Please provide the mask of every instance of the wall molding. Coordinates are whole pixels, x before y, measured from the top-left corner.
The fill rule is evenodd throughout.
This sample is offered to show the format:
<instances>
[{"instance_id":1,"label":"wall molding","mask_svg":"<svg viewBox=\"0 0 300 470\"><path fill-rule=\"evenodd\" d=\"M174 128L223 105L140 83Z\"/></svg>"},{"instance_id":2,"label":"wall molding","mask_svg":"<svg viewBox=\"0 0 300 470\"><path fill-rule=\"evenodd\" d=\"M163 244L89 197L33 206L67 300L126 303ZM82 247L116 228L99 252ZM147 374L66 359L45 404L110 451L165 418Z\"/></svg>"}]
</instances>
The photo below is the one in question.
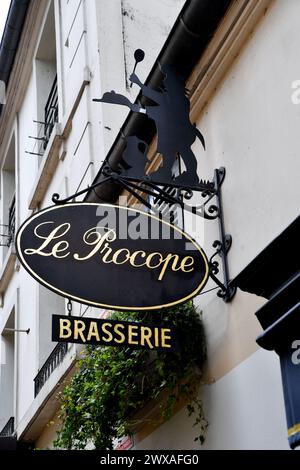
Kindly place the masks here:
<instances>
[{"instance_id":1,"label":"wall molding","mask_svg":"<svg viewBox=\"0 0 300 470\"><path fill-rule=\"evenodd\" d=\"M242 52L246 42L254 31L259 25L259 23L266 15L274 0L235 0L232 4L219 26L216 32L195 68L187 83L187 87L191 92L191 121L198 119L203 109L212 98L214 93L219 85L223 80L225 75L236 59Z\"/></svg>"}]
</instances>

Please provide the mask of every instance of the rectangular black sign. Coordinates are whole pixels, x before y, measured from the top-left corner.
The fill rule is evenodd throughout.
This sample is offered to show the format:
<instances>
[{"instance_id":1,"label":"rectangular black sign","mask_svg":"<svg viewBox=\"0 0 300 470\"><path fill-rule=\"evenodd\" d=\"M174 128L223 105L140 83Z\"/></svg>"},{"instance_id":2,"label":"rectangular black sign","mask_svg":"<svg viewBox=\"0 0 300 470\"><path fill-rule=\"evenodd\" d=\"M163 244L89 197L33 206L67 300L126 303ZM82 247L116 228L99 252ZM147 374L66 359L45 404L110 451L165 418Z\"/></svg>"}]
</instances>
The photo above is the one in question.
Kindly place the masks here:
<instances>
[{"instance_id":1,"label":"rectangular black sign","mask_svg":"<svg viewBox=\"0 0 300 470\"><path fill-rule=\"evenodd\" d=\"M291 347L286 347L284 350L280 351L280 359L282 378L284 397L288 430L288 439L290 447L293 449L300 445L300 383L299 376L300 372L299 367L299 356L300 344L299 340L295 340L292 347L297 346L295 352L291 351Z\"/></svg>"},{"instance_id":2,"label":"rectangular black sign","mask_svg":"<svg viewBox=\"0 0 300 470\"><path fill-rule=\"evenodd\" d=\"M87 318L77 317L68 317L64 315L52 315L52 341L110 346L122 346L131 347L134 349L144 348L149 349L158 349L169 350L175 347L176 341L176 329L169 326L161 326L147 325L136 322L119 321L108 319Z\"/></svg>"}]
</instances>

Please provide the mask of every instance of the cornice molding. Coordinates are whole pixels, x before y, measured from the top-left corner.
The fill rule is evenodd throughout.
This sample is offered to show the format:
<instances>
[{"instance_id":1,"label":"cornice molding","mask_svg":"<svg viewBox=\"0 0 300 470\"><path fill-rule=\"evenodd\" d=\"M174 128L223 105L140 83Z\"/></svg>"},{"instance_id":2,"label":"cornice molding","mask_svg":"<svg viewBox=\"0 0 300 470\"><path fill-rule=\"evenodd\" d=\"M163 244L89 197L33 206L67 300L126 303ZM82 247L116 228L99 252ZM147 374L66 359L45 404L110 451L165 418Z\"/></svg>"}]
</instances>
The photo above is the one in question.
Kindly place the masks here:
<instances>
[{"instance_id":1,"label":"cornice molding","mask_svg":"<svg viewBox=\"0 0 300 470\"><path fill-rule=\"evenodd\" d=\"M211 41L196 66L187 83L187 87L191 92L191 116L192 122L199 118L199 116L208 102L212 97L230 67L238 56L242 53L247 41L258 26L260 21L265 17L274 0L234 0L227 13L224 17Z\"/></svg>"}]
</instances>

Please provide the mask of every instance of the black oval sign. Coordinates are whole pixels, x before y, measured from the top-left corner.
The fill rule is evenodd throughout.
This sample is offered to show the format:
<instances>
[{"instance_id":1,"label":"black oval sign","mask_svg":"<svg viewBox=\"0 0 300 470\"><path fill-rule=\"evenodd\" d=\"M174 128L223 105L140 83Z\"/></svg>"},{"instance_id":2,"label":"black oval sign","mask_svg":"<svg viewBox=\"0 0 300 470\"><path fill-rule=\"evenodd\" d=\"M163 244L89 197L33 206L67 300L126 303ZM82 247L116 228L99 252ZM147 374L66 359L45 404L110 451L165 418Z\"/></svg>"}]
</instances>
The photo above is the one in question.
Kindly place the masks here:
<instances>
[{"instance_id":1,"label":"black oval sign","mask_svg":"<svg viewBox=\"0 0 300 470\"><path fill-rule=\"evenodd\" d=\"M206 284L209 272L207 258L200 246L188 235L178 228L154 216L133 208L95 203L71 203L66 205L56 206L43 210L29 218L19 229L16 239L17 253L21 263L36 280L48 288L63 296L85 304L111 309L128 310L147 310L163 308L184 302L198 294Z\"/></svg>"}]
</instances>

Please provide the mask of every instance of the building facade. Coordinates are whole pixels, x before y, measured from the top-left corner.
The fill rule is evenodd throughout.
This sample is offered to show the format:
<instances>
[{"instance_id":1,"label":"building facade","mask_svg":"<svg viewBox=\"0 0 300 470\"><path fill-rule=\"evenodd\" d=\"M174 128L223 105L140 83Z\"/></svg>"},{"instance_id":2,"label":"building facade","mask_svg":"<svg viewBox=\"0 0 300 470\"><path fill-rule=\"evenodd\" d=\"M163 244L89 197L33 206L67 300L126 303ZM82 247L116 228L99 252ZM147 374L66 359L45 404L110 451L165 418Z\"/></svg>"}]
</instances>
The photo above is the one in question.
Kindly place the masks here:
<instances>
[{"instance_id":1,"label":"building facade","mask_svg":"<svg viewBox=\"0 0 300 470\"><path fill-rule=\"evenodd\" d=\"M17 260L14 244L14 233L30 215L51 205L54 192L67 197L100 180L103 164L108 158L115 164L120 156L121 129L126 136L141 125L127 108L92 102L106 91L115 90L135 102L140 89L128 81L134 67L134 50L141 47L145 52L145 58L136 68L141 81L156 84L157 62L174 65L185 76L191 103L191 119L206 137L206 152L198 140L192 149L197 157L199 178L211 179L216 168L226 167L226 177L222 187L225 230L232 235L232 246L228 254L230 279L236 279L259 254L299 216L299 143L297 135L300 108L295 97L300 71L300 60L297 53L300 6L299 0L252 0L248 1L174 0L12 0L0 53L0 78L6 82L6 104L2 106L0 119L1 213L2 234L0 272L1 307L0 312L1 353L0 360L0 427L6 435L14 434L19 441L34 443L36 448L51 448L59 427L57 395L72 375L81 349L76 344L52 343L51 338L51 314L67 314L67 300L48 290L31 278ZM195 298L195 303L202 312L209 347L204 383L199 390L209 425L203 449L288 449L285 412L278 356L259 347L255 338L263 331L254 313L266 303L266 299L241 288L227 304L212 291ZM145 425L134 437L134 449L198 449L191 420L182 408L167 422L155 429ZM218 236L218 223L203 221L196 229L191 216L185 215L185 230L198 240L209 255L213 253L212 243ZM112 185L93 193L84 194L76 200L116 202L120 196ZM104 311L73 302L73 315L100 317ZM155 137L152 130L145 129L154 167L158 165L153 144ZM201 195L194 195L194 205L201 204ZM216 285L210 280L207 290Z\"/></svg>"}]
</instances>

